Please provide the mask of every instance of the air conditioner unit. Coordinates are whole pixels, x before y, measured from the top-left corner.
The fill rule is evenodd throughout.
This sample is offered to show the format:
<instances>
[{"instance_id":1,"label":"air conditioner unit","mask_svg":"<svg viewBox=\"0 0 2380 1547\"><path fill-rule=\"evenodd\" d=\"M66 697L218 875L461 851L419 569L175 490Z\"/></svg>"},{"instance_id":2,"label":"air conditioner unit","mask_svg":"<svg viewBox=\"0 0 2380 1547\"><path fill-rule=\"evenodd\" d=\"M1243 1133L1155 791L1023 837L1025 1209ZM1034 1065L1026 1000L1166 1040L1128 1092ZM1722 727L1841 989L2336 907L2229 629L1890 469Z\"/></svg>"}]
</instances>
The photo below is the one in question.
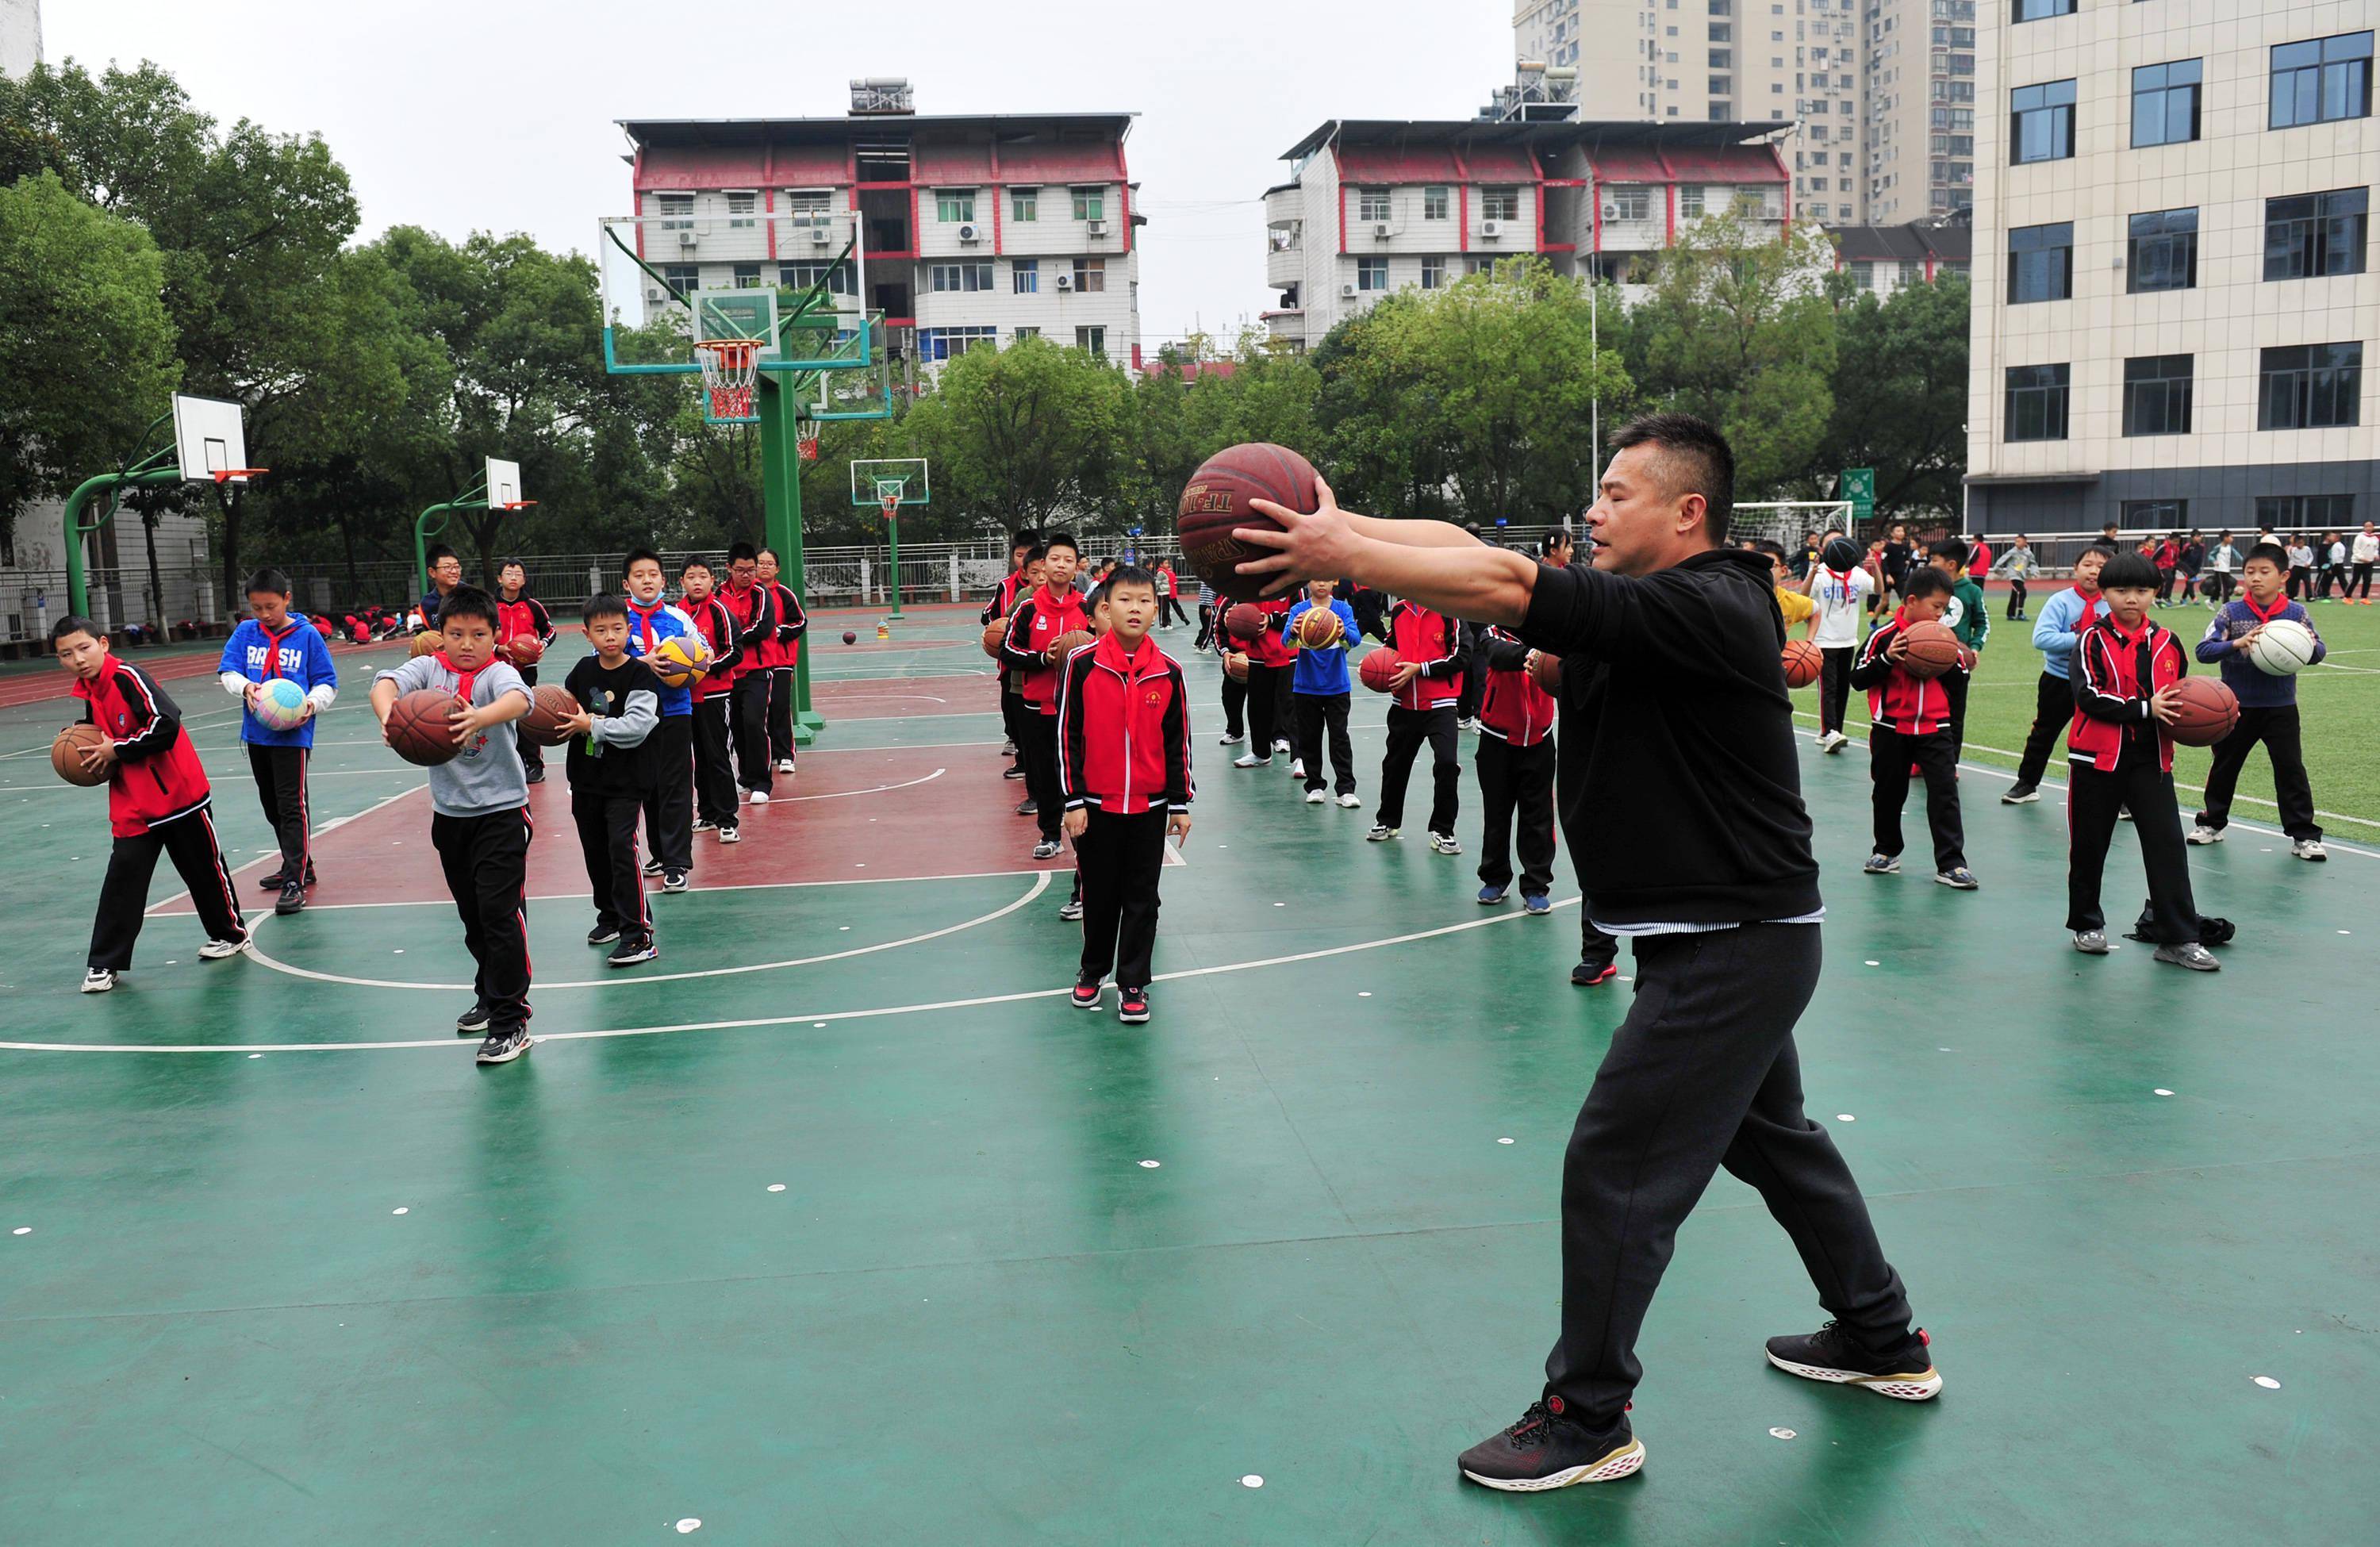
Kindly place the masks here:
<instances>
[{"instance_id":1,"label":"air conditioner unit","mask_svg":"<svg viewBox=\"0 0 2380 1547\"><path fill-rule=\"evenodd\" d=\"M1358 287L1354 282L1341 284L1339 294L1343 298L1354 298L1359 293Z\"/></svg>"},{"instance_id":2,"label":"air conditioner unit","mask_svg":"<svg viewBox=\"0 0 2380 1547\"><path fill-rule=\"evenodd\" d=\"M1387 221L1378 221L1373 224L1372 234L1376 238L1388 238L1394 235L1394 229L1392 224Z\"/></svg>"},{"instance_id":3,"label":"air conditioner unit","mask_svg":"<svg viewBox=\"0 0 2380 1547\"><path fill-rule=\"evenodd\" d=\"M698 239L697 232L690 228L680 229L679 236L679 242L682 247L691 248L697 245Z\"/></svg>"},{"instance_id":4,"label":"air conditioner unit","mask_svg":"<svg viewBox=\"0 0 2380 1547\"><path fill-rule=\"evenodd\" d=\"M1481 233L1483 239L1499 239L1504 233L1504 221L1490 219L1482 221Z\"/></svg>"},{"instance_id":5,"label":"air conditioner unit","mask_svg":"<svg viewBox=\"0 0 2380 1547\"><path fill-rule=\"evenodd\" d=\"M978 242L980 235L978 226L973 223L961 223L957 230L957 238L960 242L970 244Z\"/></svg>"},{"instance_id":6,"label":"air conditioner unit","mask_svg":"<svg viewBox=\"0 0 2380 1547\"><path fill-rule=\"evenodd\" d=\"M1604 220L1614 221L1621 219L1621 210L1616 204L1607 203L1602 206L1601 215Z\"/></svg>"},{"instance_id":7,"label":"air conditioner unit","mask_svg":"<svg viewBox=\"0 0 2380 1547\"><path fill-rule=\"evenodd\" d=\"M1096 238L1107 235L1107 222L1102 219L1094 219L1087 222L1087 235Z\"/></svg>"},{"instance_id":8,"label":"air conditioner unit","mask_svg":"<svg viewBox=\"0 0 2380 1547\"><path fill-rule=\"evenodd\" d=\"M823 225L812 225L808 227L808 238L813 245L825 246L830 244L832 234L829 228Z\"/></svg>"},{"instance_id":9,"label":"air conditioner unit","mask_svg":"<svg viewBox=\"0 0 2380 1547\"><path fill-rule=\"evenodd\" d=\"M1074 279L1072 274L1062 273L1055 275L1055 288L1061 292L1071 292L1074 287Z\"/></svg>"},{"instance_id":10,"label":"air conditioner unit","mask_svg":"<svg viewBox=\"0 0 2380 1547\"><path fill-rule=\"evenodd\" d=\"M662 287L649 286L645 289L645 299L650 303L657 303L662 301L668 294Z\"/></svg>"}]
</instances>

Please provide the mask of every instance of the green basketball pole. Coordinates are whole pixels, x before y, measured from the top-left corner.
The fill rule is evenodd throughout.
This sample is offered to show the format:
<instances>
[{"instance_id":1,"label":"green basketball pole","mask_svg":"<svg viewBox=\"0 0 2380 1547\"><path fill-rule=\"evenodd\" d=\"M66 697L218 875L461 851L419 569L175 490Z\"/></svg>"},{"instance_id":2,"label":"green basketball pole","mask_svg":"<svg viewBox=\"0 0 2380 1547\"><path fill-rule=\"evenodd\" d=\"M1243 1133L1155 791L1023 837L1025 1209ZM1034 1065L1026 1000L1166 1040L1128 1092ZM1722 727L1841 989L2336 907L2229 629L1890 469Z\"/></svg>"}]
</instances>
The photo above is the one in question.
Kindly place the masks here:
<instances>
[{"instance_id":1,"label":"green basketball pole","mask_svg":"<svg viewBox=\"0 0 2380 1547\"><path fill-rule=\"evenodd\" d=\"M897 506L887 518L886 523L888 536L891 602L890 617L897 619L903 616L901 603L898 544L898 518Z\"/></svg>"},{"instance_id":2,"label":"green basketball pole","mask_svg":"<svg viewBox=\"0 0 2380 1547\"><path fill-rule=\"evenodd\" d=\"M800 466L797 432L799 402L791 379L780 372L761 372L756 384L755 407L759 417L761 473L767 542L780 558L779 580L809 606L802 534ZM797 745L808 745L826 722L812 707L810 666L814 647L798 651L795 674L794 734Z\"/></svg>"}]
</instances>

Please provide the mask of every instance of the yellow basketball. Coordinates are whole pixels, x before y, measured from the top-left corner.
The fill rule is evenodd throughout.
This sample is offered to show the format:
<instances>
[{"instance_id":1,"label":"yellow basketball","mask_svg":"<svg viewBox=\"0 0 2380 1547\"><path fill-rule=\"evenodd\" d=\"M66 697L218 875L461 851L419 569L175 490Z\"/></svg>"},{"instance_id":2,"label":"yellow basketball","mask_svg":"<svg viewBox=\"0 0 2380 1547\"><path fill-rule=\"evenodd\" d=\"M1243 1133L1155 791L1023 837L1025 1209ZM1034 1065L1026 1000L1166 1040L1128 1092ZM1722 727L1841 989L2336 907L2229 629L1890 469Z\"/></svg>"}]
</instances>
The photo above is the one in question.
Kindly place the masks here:
<instances>
[{"instance_id":1,"label":"yellow basketball","mask_svg":"<svg viewBox=\"0 0 2380 1547\"><path fill-rule=\"evenodd\" d=\"M711 658L707 643L697 636L680 635L662 640L646 658L647 664L664 685L673 688L689 686Z\"/></svg>"}]
</instances>

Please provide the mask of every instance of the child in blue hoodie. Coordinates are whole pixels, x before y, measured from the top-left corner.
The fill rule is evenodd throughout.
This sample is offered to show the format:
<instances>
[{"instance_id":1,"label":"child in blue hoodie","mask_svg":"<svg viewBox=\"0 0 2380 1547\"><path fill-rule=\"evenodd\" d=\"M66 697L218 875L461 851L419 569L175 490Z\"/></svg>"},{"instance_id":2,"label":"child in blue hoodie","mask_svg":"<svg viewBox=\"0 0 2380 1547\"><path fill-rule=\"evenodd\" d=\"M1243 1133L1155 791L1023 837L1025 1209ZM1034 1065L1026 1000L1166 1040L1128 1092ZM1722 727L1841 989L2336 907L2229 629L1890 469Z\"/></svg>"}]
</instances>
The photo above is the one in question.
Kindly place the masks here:
<instances>
[{"instance_id":1,"label":"child in blue hoodie","mask_svg":"<svg viewBox=\"0 0 2380 1547\"><path fill-rule=\"evenodd\" d=\"M2202 809L2187 838L2193 846L2223 842L2239 774L2259 740L2268 753L2283 829L2292 841L2292 856L2310 861L2326 860L2302 753L2294 676L2268 674L2253 664L2247 647L2262 628L2282 619L2312 627L2305 606L2287 595L2290 566L2285 550L2274 542L2256 544L2242 565L2243 591L2221 605L2195 650L2198 661L2216 665L2240 705L2240 719L2229 734L2215 746ZM2316 633L2310 664L2323 662L2326 649Z\"/></svg>"},{"instance_id":2,"label":"child in blue hoodie","mask_svg":"<svg viewBox=\"0 0 2380 1547\"><path fill-rule=\"evenodd\" d=\"M285 916L303 909L316 876L310 855L307 770L314 737L313 718L335 700L337 677L327 643L310 622L290 612L292 585L283 571L266 566L248 577L245 595L251 615L228 636L219 662L219 679L225 691L242 701L241 733L261 807L280 846L281 866L260 882L265 890L278 893L274 911ZM274 729L259 721L254 709L262 683L285 677L304 692L304 718L290 729Z\"/></svg>"},{"instance_id":3,"label":"child in blue hoodie","mask_svg":"<svg viewBox=\"0 0 2380 1547\"><path fill-rule=\"evenodd\" d=\"M1324 732L1328 728L1330 755L1335 777L1337 804L1347 809L1359 806L1348 722L1352 687L1347 661L1350 645L1361 636L1351 604L1334 598L1335 581L1321 579L1308 583L1306 598L1291 608L1284 633L1297 650L1292 686L1295 717L1297 767L1302 771L1307 804L1325 804L1325 781L1322 764ZM1303 615L1318 608L1336 615L1341 624L1333 643L1318 649L1299 643Z\"/></svg>"}]
</instances>

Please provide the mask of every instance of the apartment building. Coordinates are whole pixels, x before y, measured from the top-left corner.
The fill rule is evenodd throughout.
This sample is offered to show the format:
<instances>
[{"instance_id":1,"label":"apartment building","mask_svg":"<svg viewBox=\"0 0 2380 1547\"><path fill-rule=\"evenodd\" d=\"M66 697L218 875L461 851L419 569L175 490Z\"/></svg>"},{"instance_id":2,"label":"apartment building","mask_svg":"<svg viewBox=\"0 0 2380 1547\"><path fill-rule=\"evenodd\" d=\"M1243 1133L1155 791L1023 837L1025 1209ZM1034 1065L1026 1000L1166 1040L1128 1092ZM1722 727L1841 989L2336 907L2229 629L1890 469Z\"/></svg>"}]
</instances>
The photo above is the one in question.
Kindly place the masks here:
<instances>
[{"instance_id":1,"label":"apartment building","mask_svg":"<svg viewBox=\"0 0 2380 1547\"><path fill-rule=\"evenodd\" d=\"M1862 73L1866 99L1865 170L1870 219L1879 224L1916 222L1965 209L1974 201L1978 0L1882 0L1867 5L1863 18L1866 34Z\"/></svg>"},{"instance_id":2,"label":"apartment building","mask_svg":"<svg viewBox=\"0 0 2380 1547\"><path fill-rule=\"evenodd\" d=\"M1133 114L918 115L905 80L855 80L852 113L842 118L626 121L640 257L680 296L700 289L775 287L801 292L822 281L843 311L881 311L893 357L931 368L970 347L1036 335L1139 368L1137 195L1124 154ZM657 286L646 292L648 317L672 303ZM856 236L851 258L835 261Z\"/></svg>"},{"instance_id":3,"label":"apartment building","mask_svg":"<svg viewBox=\"0 0 2380 1547\"><path fill-rule=\"evenodd\" d=\"M1970 406L1969 525L1988 530L2090 529L2113 519L2131 529L2334 528L2373 518L2380 448L2363 365L2380 335L2380 283L2370 264L2370 189L2380 164L2380 131L2372 116L2373 11L2369 4L2251 4L2209 0L1981 0Z\"/></svg>"},{"instance_id":4,"label":"apartment building","mask_svg":"<svg viewBox=\"0 0 2380 1547\"><path fill-rule=\"evenodd\" d=\"M1291 177L1265 192L1267 283L1279 292L1279 305L1262 314L1272 335L1302 347L1318 342L1339 322L1399 288L1434 289L1512 256L1537 254L1564 273L1626 281L1640 274L1646 256L1673 243L1681 227L1711 211L1730 210L1779 238L1795 213L1790 173L1776 143L1777 124L1333 120L1322 124L1285 153Z\"/></svg>"}]
</instances>

